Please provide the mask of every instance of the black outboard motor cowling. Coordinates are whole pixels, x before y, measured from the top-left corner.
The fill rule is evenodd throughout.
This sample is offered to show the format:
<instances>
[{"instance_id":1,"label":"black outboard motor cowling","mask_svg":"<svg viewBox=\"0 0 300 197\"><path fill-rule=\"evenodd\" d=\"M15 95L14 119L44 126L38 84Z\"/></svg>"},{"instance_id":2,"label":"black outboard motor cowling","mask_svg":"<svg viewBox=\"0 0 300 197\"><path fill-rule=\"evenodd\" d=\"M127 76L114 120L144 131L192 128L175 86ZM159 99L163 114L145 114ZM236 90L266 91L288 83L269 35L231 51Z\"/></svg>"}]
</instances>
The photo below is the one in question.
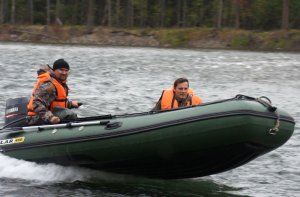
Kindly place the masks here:
<instances>
[{"instance_id":1,"label":"black outboard motor cowling","mask_svg":"<svg viewBox=\"0 0 300 197\"><path fill-rule=\"evenodd\" d=\"M21 97L19 98L13 98L9 99L6 101L5 118L5 125L7 125L9 127L14 127L25 126L26 124L27 109L27 105L29 101L29 97Z\"/></svg>"}]
</instances>

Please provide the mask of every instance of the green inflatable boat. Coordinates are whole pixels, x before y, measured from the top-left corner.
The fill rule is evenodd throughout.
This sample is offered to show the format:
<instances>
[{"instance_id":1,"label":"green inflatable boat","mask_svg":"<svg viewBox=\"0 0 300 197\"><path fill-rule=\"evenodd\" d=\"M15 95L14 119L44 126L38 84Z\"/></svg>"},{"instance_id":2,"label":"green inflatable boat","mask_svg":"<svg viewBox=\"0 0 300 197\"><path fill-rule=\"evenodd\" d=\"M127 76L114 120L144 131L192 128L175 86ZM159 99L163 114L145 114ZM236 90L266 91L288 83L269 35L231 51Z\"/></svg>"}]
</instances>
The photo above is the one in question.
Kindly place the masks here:
<instances>
[{"instance_id":1,"label":"green inflatable boat","mask_svg":"<svg viewBox=\"0 0 300 197\"><path fill-rule=\"evenodd\" d=\"M293 118L286 112L273 106L266 97L257 99L242 95L238 95L230 99L207 103L201 105L165 111L118 115L109 115L78 118L72 121L55 125L12 127L9 123L0 130L0 150L2 154L19 159L41 163L53 163L66 166L79 166L109 172L156 178L171 179L199 177L223 172L240 166L258 157L283 145L293 134L295 123ZM12 113L16 114L17 107L6 109L7 114Z\"/></svg>"}]
</instances>

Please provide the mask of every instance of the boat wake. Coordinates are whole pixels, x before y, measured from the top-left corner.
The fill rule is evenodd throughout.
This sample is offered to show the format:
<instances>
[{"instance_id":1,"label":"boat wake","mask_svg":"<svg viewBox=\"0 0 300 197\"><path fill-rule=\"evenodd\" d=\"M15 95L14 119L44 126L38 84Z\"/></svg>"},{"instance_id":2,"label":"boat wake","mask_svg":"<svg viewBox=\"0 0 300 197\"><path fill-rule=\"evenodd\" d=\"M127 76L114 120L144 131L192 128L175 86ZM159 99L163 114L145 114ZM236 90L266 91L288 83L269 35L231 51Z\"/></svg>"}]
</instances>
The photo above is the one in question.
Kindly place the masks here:
<instances>
[{"instance_id":1,"label":"boat wake","mask_svg":"<svg viewBox=\"0 0 300 197\"><path fill-rule=\"evenodd\" d=\"M209 180L204 179L192 180L169 180L149 179L140 177L136 177L128 175L122 175L109 173L74 167L66 167L53 164L39 164L13 158L0 154L0 182L2 186L12 188L16 187L14 194L20 196L24 191L29 189L35 191L34 196L41 196L45 189L55 194L57 192L60 194L80 194L84 193L84 196L95 194L95 196L101 196L104 194L110 194L107 196L154 196L158 193L162 195L173 196L192 196L199 194L206 196L208 194L216 191L221 194L227 195L226 191L235 191L237 189L215 183ZM1 191L1 185L0 188L0 196L8 194L11 194L11 191ZM41 187L43 191L40 194Z\"/></svg>"},{"instance_id":2,"label":"boat wake","mask_svg":"<svg viewBox=\"0 0 300 197\"><path fill-rule=\"evenodd\" d=\"M22 160L20 160L13 158L0 154L0 179L6 178L11 179L16 179L29 180L43 182L61 182L68 183L78 181L89 181L97 179L106 180L111 180L113 177L108 173L81 168L73 167L67 167L61 166L54 164L39 164Z\"/></svg>"},{"instance_id":3,"label":"boat wake","mask_svg":"<svg viewBox=\"0 0 300 197\"><path fill-rule=\"evenodd\" d=\"M212 193L216 193L220 196L239 196L232 193L227 193L240 190L240 188L233 188L222 184L218 184L208 179L203 179L171 180L149 179L145 178L101 172L82 168L70 167L65 167L53 164L40 164L16 159L0 154L0 196L8 196L6 195L20 196L27 192L32 196L42 196L46 190L55 196L72 196L76 195L83 196L155 196L208 196ZM6 188L14 188L14 191L6 190Z\"/></svg>"}]
</instances>

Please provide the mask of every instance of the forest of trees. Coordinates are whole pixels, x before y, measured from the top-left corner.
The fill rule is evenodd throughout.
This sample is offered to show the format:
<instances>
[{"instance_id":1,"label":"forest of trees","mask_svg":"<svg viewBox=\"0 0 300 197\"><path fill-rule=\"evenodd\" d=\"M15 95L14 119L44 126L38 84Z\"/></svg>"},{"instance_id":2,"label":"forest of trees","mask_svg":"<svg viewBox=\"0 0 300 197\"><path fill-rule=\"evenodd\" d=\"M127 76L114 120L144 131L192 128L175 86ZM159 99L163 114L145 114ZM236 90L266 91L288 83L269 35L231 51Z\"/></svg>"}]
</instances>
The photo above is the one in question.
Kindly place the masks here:
<instances>
[{"instance_id":1,"label":"forest of trees","mask_svg":"<svg viewBox=\"0 0 300 197\"><path fill-rule=\"evenodd\" d=\"M300 0L0 0L0 24L19 25L83 25L91 27L96 26L123 27L162 27L166 28L175 27L190 27L237 28L251 30L296 29L300 28Z\"/></svg>"}]
</instances>

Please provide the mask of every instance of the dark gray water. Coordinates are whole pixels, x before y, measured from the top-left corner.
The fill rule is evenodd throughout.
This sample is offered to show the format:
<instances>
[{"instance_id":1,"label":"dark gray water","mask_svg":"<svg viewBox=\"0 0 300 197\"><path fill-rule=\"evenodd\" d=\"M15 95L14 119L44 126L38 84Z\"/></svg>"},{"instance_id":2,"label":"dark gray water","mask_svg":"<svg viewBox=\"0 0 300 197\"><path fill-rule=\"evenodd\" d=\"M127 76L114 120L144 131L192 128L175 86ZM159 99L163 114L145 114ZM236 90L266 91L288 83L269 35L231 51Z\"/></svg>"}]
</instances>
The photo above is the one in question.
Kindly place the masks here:
<instances>
[{"instance_id":1,"label":"dark gray water","mask_svg":"<svg viewBox=\"0 0 300 197\"><path fill-rule=\"evenodd\" d=\"M65 167L54 165L40 165L15 159L0 155L0 196L144 196L232 196L236 195L261 196L300 196L300 130L299 126L300 120L300 56L296 53L249 52L216 50L188 50L145 48L103 47L38 45L30 44L0 44L0 124L2 124L6 99L14 97L30 95L35 82L36 69L43 64L51 64L58 58L64 58L71 64L71 73L68 81L71 89L70 98L84 102L84 106L76 112L81 116L141 112L150 110L160 96L162 89L169 88L177 77L188 77L192 88L206 101L211 101L233 97L237 94L244 94L255 97L266 96L270 98L274 105L286 110L294 117L297 123L295 132L291 139L282 147L234 170L211 176L194 179L170 181L162 180L153 180L124 176L115 175L78 168Z\"/></svg>"}]
</instances>

